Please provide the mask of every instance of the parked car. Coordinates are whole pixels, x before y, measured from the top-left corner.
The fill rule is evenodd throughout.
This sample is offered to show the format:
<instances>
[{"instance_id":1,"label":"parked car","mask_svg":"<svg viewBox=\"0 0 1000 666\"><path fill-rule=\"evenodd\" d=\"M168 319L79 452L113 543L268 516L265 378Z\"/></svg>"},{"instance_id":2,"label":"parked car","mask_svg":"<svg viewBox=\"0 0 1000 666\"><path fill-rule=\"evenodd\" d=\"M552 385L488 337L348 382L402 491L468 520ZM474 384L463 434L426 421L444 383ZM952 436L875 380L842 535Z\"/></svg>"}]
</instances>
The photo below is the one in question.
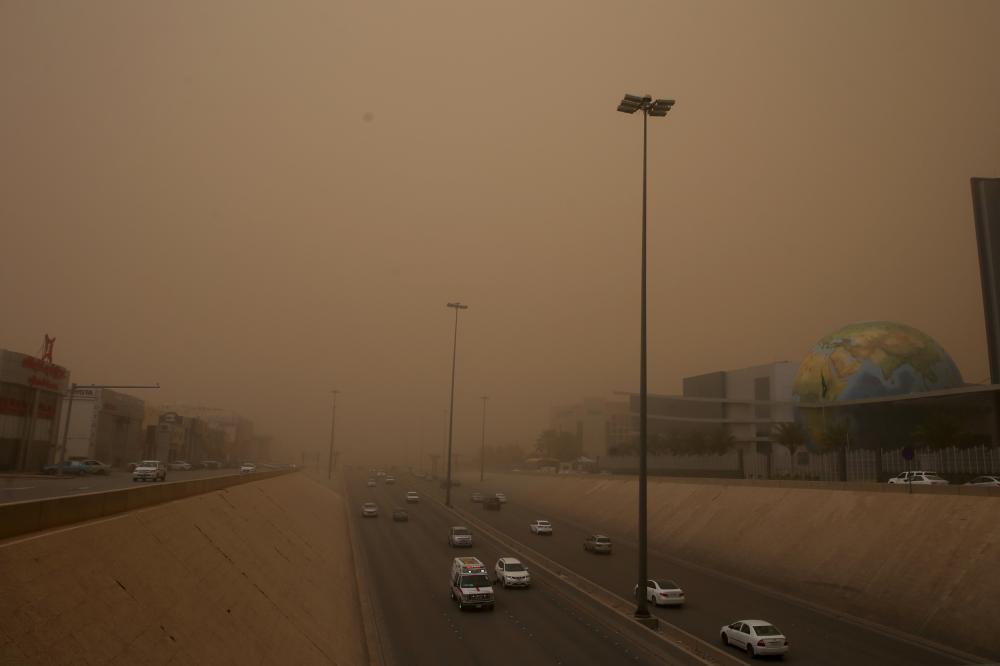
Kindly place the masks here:
<instances>
[{"instance_id":1,"label":"parked car","mask_svg":"<svg viewBox=\"0 0 1000 666\"><path fill-rule=\"evenodd\" d=\"M415 491L408 491L406 494L406 503L419 503L420 499L419 494Z\"/></svg>"},{"instance_id":2,"label":"parked car","mask_svg":"<svg viewBox=\"0 0 1000 666\"><path fill-rule=\"evenodd\" d=\"M241 465L239 470L240 474L251 474L257 472L256 464L251 462L245 462L241 464Z\"/></svg>"},{"instance_id":3,"label":"parked car","mask_svg":"<svg viewBox=\"0 0 1000 666\"><path fill-rule=\"evenodd\" d=\"M133 482L150 480L155 481L165 481L167 474L167 470L166 466L163 462L156 460L144 460L137 465L133 471Z\"/></svg>"},{"instance_id":4,"label":"parked car","mask_svg":"<svg viewBox=\"0 0 1000 666\"><path fill-rule=\"evenodd\" d=\"M473 492L471 496L471 501L474 502L482 502L483 500L483 495L479 492Z\"/></svg>"},{"instance_id":5,"label":"parked car","mask_svg":"<svg viewBox=\"0 0 1000 666\"><path fill-rule=\"evenodd\" d=\"M665 605L682 605L686 602L685 592L674 581L665 579L653 580L647 580L646 591L647 601L658 606ZM638 586L634 586L633 594L638 597Z\"/></svg>"},{"instance_id":6,"label":"parked car","mask_svg":"<svg viewBox=\"0 0 1000 666\"><path fill-rule=\"evenodd\" d=\"M507 498L504 492L498 492L496 493L495 494L495 498L501 503L505 503L507 502Z\"/></svg>"},{"instance_id":7,"label":"parked car","mask_svg":"<svg viewBox=\"0 0 1000 666\"><path fill-rule=\"evenodd\" d=\"M171 462L167 465L169 470L174 471L189 471L193 469L193 466L189 463L183 460L176 460Z\"/></svg>"},{"instance_id":8,"label":"parked car","mask_svg":"<svg viewBox=\"0 0 1000 666\"><path fill-rule=\"evenodd\" d=\"M449 545L456 547L471 547L473 544L473 540L472 535L468 528L463 526L454 526L450 528L449 539Z\"/></svg>"},{"instance_id":9,"label":"parked car","mask_svg":"<svg viewBox=\"0 0 1000 666\"><path fill-rule=\"evenodd\" d=\"M917 471L910 471L904 472L888 480L888 484L936 485L946 485L950 482L940 477L936 472L919 470Z\"/></svg>"},{"instance_id":10,"label":"parked car","mask_svg":"<svg viewBox=\"0 0 1000 666\"><path fill-rule=\"evenodd\" d=\"M98 460L89 459L80 461L84 466L88 474L108 475L110 472L111 466Z\"/></svg>"},{"instance_id":11,"label":"parked car","mask_svg":"<svg viewBox=\"0 0 1000 666\"><path fill-rule=\"evenodd\" d=\"M362 505L362 517L378 517L378 509L377 505L373 502L367 502Z\"/></svg>"},{"instance_id":12,"label":"parked car","mask_svg":"<svg viewBox=\"0 0 1000 666\"><path fill-rule=\"evenodd\" d=\"M537 520L532 523L529 526L531 532L537 535L552 535L553 531L550 521L546 520Z\"/></svg>"},{"instance_id":13,"label":"parked car","mask_svg":"<svg viewBox=\"0 0 1000 666\"><path fill-rule=\"evenodd\" d=\"M75 460L66 460L61 463L57 463L44 466L42 469L42 474L53 475L61 473L65 475L76 475L78 476L89 473L86 467L81 461Z\"/></svg>"},{"instance_id":14,"label":"parked car","mask_svg":"<svg viewBox=\"0 0 1000 666\"><path fill-rule=\"evenodd\" d=\"M790 644L787 638L771 623L761 620L743 620L721 627L721 642L727 646L732 645L745 650L749 656L774 655L781 657L789 651Z\"/></svg>"},{"instance_id":15,"label":"parked car","mask_svg":"<svg viewBox=\"0 0 1000 666\"><path fill-rule=\"evenodd\" d=\"M396 508L393 510L392 517L393 521L398 522L408 522L408 512L401 508Z\"/></svg>"},{"instance_id":16,"label":"parked car","mask_svg":"<svg viewBox=\"0 0 1000 666\"><path fill-rule=\"evenodd\" d=\"M610 538L604 535L596 534L587 537L583 544L584 550L589 552L611 554L612 552L612 543Z\"/></svg>"},{"instance_id":17,"label":"parked car","mask_svg":"<svg viewBox=\"0 0 1000 666\"><path fill-rule=\"evenodd\" d=\"M531 576L526 566L517 559L512 557L500 557L495 566L495 573L496 583L505 588L510 587L529 587L531 583Z\"/></svg>"},{"instance_id":18,"label":"parked car","mask_svg":"<svg viewBox=\"0 0 1000 666\"><path fill-rule=\"evenodd\" d=\"M1000 487L1000 476L979 476L964 484L969 486L990 487Z\"/></svg>"}]
</instances>

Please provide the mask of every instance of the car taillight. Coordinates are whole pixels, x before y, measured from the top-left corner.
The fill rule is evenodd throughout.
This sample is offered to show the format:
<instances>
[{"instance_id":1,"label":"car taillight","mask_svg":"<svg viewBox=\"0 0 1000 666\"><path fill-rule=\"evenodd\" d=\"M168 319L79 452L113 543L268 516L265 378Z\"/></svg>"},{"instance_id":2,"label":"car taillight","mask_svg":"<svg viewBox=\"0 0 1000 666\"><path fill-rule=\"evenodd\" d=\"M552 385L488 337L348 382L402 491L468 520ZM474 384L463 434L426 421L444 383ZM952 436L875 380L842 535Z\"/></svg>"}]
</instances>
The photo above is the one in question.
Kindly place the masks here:
<instances>
[{"instance_id":1,"label":"car taillight","mask_svg":"<svg viewBox=\"0 0 1000 666\"><path fill-rule=\"evenodd\" d=\"M765 641L762 639L757 642L757 646L760 647L765 647Z\"/></svg>"}]
</instances>

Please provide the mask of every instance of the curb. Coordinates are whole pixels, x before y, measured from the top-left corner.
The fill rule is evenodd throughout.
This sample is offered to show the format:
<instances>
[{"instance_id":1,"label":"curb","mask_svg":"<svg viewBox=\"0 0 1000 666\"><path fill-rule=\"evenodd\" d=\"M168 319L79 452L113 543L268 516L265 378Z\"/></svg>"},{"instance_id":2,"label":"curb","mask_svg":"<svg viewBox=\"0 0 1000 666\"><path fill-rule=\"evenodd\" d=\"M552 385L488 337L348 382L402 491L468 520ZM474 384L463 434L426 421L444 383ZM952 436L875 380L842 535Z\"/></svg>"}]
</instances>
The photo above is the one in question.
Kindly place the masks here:
<instances>
[{"instance_id":1,"label":"curb","mask_svg":"<svg viewBox=\"0 0 1000 666\"><path fill-rule=\"evenodd\" d=\"M356 519L350 509L343 472L338 472L337 481L340 485L345 519L348 524L348 537L354 562L354 568L358 597L359 607L365 639L365 643L369 666L386 666L392 662L386 660L385 652L382 648L382 642L373 599L373 593L368 584L369 576L368 566L362 555L360 547L360 540L357 530Z\"/></svg>"}]
</instances>

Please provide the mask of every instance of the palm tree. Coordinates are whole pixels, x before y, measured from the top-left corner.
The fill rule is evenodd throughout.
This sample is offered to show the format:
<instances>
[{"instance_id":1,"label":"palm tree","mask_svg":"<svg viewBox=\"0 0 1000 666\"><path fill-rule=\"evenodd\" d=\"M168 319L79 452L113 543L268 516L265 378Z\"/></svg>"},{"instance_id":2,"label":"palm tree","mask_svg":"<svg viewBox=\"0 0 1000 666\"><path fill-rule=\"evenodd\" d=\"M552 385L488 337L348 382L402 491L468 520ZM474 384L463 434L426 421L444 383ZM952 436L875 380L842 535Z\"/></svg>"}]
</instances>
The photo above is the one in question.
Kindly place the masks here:
<instances>
[{"instance_id":1,"label":"palm tree","mask_svg":"<svg viewBox=\"0 0 1000 666\"><path fill-rule=\"evenodd\" d=\"M790 454L793 467L795 463L796 452L806 444L808 437L805 428L800 424L796 422L778 423L774 429L772 435L774 441L788 449Z\"/></svg>"}]
</instances>

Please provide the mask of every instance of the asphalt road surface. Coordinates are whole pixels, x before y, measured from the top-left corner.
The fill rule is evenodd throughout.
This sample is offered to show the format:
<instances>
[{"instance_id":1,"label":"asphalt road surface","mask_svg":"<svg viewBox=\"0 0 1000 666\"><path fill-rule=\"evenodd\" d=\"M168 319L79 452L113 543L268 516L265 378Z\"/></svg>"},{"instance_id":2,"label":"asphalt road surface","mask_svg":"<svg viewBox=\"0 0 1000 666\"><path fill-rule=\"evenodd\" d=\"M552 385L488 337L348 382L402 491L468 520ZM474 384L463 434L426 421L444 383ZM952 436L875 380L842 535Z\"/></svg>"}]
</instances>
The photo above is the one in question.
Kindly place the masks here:
<instances>
[{"instance_id":1,"label":"asphalt road surface","mask_svg":"<svg viewBox=\"0 0 1000 666\"><path fill-rule=\"evenodd\" d=\"M109 475L91 475L58 477L26 476L0 476L0 504L19 501L40 499L84 493L108 491L152 482L133 482L131 472L113 470ZM208 477L238 474L237 469L168 471L166 482L182 481Z\"/></svg>"},{"instance_id":2,"label":"asphalt road surface","mask_svg":"<svg viewBox=\"0 0 1000 666\"><path fill-rule=\"evenodd\" d=\"M348 492L352 510L356 512L363 556L368 565L376 599L376 612L390 664L398 666L440 665L480 665L527 666L535 664L687 664L688 659L667 656L661 646L640 644L619 633L586 604L577 603L554 588L560 583L533 571L533 585L530 589L506 590L497 587L495 611L477 610L460 611L449 597L449 575L453 557L467 555L478 557L491 569L500 555L513 555L485 536L477 535L473 548L453 548L448 545L448 528L457 522L439 503L429 500L416 504L405 504L405 492L414 486L402 478L399 484L369 488L365 486L366 474L348 473ZM378 503L380 513L377 518L361 518L360 505L368 500ZM407 522L393 522L391 515L393 507L406 508L411 519Z\"/></svg>"},{"instance_id":3,"label":"asphalt road surface","mask_svg":"<svg viewBox=\"0 0 1000 666\"><path fill-rule=\"evenodd\" d=\"M667 607L651 609L656 615L706 641L720 645L720 626L742 619L764 619L778 626L789 639L792 648L784 661L818 666L869 665L941 666L950 664L981 663L960 658L953 653L919 645L848 619L816 610L770 590L738 581L720 572L672 558L669 553L649 552L648 567L649 577L675 580L686 591L687 602L684 607ZM488 475L485 484L465 482L451 493L453 504L494 528L624 598L630 598L635 584L638 548L613 533L608 534L614 542L614 553L609 556L584 552L582 543L590 531L559 516L540 513L508 493L508 501L499 512L482 510L481 505L470 501L471 492L479 489L485 495L504 490L501 478L491 482ZM438 483L421 480L402 472L396 487L444 498ZM537 519L548 519L554 523L554 534L550 537L531 534L527 525ZM729 647L734 655L749 662L750 658Z\"/></svg>"}]
</instances>

